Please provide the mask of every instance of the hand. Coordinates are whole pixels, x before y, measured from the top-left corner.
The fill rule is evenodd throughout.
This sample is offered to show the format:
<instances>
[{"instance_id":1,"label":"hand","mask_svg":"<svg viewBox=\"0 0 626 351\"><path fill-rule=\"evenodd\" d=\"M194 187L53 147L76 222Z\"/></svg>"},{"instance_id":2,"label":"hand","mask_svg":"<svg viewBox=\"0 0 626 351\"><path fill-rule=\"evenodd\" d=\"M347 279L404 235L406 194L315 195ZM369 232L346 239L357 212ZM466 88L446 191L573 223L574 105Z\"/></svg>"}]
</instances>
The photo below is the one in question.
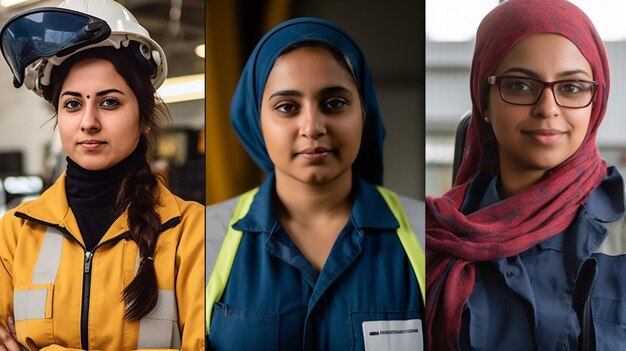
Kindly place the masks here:
<instances>
[{"instance_id":1,"label":"hand","mask_svg":"<svg viewBox=\"0 0 626 351\"><path fill-rule=\"evenodd\" d=\"M7 319L7 324L8 330L0 326L0 351L28 351L27 349L17 342L15 326L13 319L10 315Z\"/></svg>"}]
</instances>

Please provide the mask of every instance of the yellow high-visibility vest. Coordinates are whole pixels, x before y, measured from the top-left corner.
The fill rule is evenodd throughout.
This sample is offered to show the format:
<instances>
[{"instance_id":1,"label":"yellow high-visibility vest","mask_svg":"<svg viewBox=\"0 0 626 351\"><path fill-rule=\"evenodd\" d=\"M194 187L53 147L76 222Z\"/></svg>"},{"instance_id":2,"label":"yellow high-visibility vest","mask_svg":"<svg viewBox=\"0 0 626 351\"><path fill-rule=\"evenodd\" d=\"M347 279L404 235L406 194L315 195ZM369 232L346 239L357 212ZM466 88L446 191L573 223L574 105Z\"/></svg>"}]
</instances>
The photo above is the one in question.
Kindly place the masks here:
<instances>
[{"instance_id":1,"label":"yellow high-visibility vest","mask_svg":"<svg viewBox=\"0 0 626 351\"><path fill-rule=\"evenodd\" d=\"M255 196L259 189L257 187L241 195L238 200L234 210L223 241L209 279L206 290L206 330L208 336L210 328L210 324L214 303L219 301L225 289L243 233L232 228L233 224L245 217L249 210ZM425 259L424 252L418 242L416 234L413 230L399 197L392 191L377 185L377 189L401 226L397 230L398 237L410 261L418 282L423 301L425 302ZM206 263L210 264L208 258ZM210 267L207 266L207 272Z\"/></svg>"}]
</instances>

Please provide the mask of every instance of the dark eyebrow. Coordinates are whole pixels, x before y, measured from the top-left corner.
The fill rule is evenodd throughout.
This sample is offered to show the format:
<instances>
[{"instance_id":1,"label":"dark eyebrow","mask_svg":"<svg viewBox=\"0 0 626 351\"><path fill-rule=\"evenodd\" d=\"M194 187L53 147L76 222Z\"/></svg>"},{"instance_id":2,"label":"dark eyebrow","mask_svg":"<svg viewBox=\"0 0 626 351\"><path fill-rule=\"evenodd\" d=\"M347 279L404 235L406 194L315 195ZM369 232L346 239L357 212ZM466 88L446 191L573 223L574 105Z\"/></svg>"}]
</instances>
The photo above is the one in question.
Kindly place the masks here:
<instances>
[{"instance_id":1,"label":"dark eyebrow","mask_svg":"<svg viewBox=\"0 0 626 351\"><path fill-rule=\"evenodd\" d=\"M351 94L351 92L348 88L341 86L333 86L331 87L327 87L320 90L317 95L320 96L324 96L333 94L338 93L346 93ZM269 96L268 100L278 96L289 96L302 97L303 95L302 93L296 90L282 90L275 92Z\"/></svg>"},{"instance_id":2,"label":"dark eyebrow","mask_svg":"<svg viewBox=\"0 0 626 351\"><path fill-rule=\"evenodd\" d=\"M82 95L80 93L71 91L66 91L61 94L61 96L63 96L68 95L76 97L81 97Z\"/></svg>"},{"instance_id":3,"label":"dark eyebrow","mask_svg":"<svg viewBox=\"0 0 626 351\"><path fill-rule=\"evenodd\" d=\"M112 93L119 93L123 95L125 94L121 91L113 88L114 89L109 89L101 91L96 93L96 96L101 96L106 95ZM62 93L61 96L67 95L77 97L81 97L82 95L81 93L77 92L70 91L66 91Z\"/></svg>"},{"instance_id":4,"label":"dark eyebrow","mask_svg":"<svg viewBox=\"0 0 626 351\"><path fill-rule=\"evenodd\" d=\"M352 92L348 88L341 86L335 86L331 87L324 88L317 94L320 96L328 95L338 93L345 93L352 94Z\"/></svg>"},{"instance_id":5,"label":"dark eyebrow","mask_svg":"<svg viewBox=\"0 0 626 351\"><path fill-rule=\"evenodd\" d=\"M295 90L281 90L273 93L269 96L268 100L278 96L290 96L301 97L304 95L300 92Z\"/></svg>"},{"instance_id":6,"label":"dark eyebrow","mask_svg":"<svg viewBox=\"0 0 626 351\"><path fill-rule=\"evenodd\" d=\"M578 74L583 74L588 77L591 78L591 75L587 72L581 69L574 69L576 70L565 71L560 73L559 76L562 77L570 76Z\"/></svg>"},{"instance_id":7,"label":"dark eyebrow","mask_svg":"<svg viewBox=\"0 0 626 351\"><path fill-rule=\"evenodd\" d=\"M114 89L109 89L102 91L96 93L96 96L101 96L106 95L112 93L118 93L123 95L125 94L121 91L113 88Z\"/></svg>"},{"instance_id":8,"label":"dark eyebrow","mask_svg":"<svg viewBox=\"0 0 626 351\"><path fill-rule=\"evenodd\" d=\"M539 78L538 74L533 71L532 70L520 67L511 67L502 73L502 75L505 75L509 73L515 73L515 72L524 74L534 78Z\"/></svg>"},{"instance_id":9,"label":"dark eyebrow","mask_svg":"<svg viewBox=\"0 0 626 351\"><path fill-rule=\"evenodd\" d=\"M504 75L508 73L518 72L529 76L536 79L539 79L539 75L535 72L529 69L524 68L520 67L511 67L502 73L502 75ZM574 75L579 74L583 74L586 76L591 78L590 74L584 70L580 69L574 69L576 70L572 70L561 72L557 75L560 77L565 77Z\"/></svg>"}]
</instances>

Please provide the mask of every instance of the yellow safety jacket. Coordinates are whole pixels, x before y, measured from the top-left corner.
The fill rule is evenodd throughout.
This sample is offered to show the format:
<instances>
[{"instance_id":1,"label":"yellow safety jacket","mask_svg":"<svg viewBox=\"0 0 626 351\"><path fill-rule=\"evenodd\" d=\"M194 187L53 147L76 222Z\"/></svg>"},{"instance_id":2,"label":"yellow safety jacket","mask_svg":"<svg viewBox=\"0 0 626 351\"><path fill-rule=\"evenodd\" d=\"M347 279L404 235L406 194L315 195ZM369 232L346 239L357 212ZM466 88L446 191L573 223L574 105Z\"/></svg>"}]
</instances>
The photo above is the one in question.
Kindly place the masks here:
<instances>
[{"instance_id":1,"label":"yellow safety jacket","mask_svg":"<svg viewBox=\"0 0 626 351\"><path fill-rule=\"evenodd\" d=\"M68 205L65 189L65 173L40 198L23 204L5 214L0 223L0 325L4 326L8 316L14 316L18 341L31 350L71 350L75 349L106 350L167 349L204 350L204 325L202 316L204 284L204 207L198 203L180 200L159 182L157 211L162 221L162 231L158 238L154 259L159 295L157 305L150 313L139 321L124 320L125 304L121 298L123 290L134 278L139 261L138 247L129 237L126 211L116 220L91 252L87 252L76 220Z\"/></svg>"},{"instance_id":2,"label":"yellow safety jacket","mask_svg":"<svg viewBox=\"0 0 626 351\"><path fill-rule=\"evenodd\" d=\"M207 273L211 270L206 289L206 333L209 334L211 318L214 304L219 301L225 289L243 233L232 228L233 224L246 216L259 188L255 188L235 199L231 200L218 210L214 212L213 218L207 218L207 224L211 223L211 228L207 228L207 234L206 243L207 247L216 246L217 236L214 230L222 230L226 233L213 266L211 254L207 252ZM418 282L423 301L425 302L425 257L416 235L417 228L418 218L407 218L402 201L393 191L377 185L377 189L398 221L400 226L397 230L398 237L410 261ZM228 224L222 223L218 217L222 217L226 214L231 217ZM229 211L230 205L234 205L234 211Z\"/></svg>"}]
</instances>

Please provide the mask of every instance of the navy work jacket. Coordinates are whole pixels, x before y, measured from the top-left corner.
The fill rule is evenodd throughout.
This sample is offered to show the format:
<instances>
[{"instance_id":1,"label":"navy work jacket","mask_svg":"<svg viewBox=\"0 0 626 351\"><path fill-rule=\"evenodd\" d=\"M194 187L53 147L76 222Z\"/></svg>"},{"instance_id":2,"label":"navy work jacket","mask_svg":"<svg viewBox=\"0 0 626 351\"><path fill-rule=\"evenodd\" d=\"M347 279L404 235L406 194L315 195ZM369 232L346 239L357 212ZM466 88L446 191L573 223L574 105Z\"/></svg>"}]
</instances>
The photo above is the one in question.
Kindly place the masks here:
<instances>
[{"instance_id":1,"label":"navy work jacket","mask_svg":"<svg viewBox=\"0 0 626 351\"><path fill-rule=\"evenodd\" d=\"M626 350L626 239L624 235L624 186L621 174L611 166L603 183L591 193L585 204L581 206L576 218L566 230L542 242L517 256L478 263L475 287L463 310L460 344L462 350L578 350L581 325L575 306L580 302L575 301L576 284L582 264L588 260L597 260L597 273L589 300L597 350ZM478 177L471 185L462 209L465 214L501 201L497 188L498 177L481 181ZM616 231L607 232L615 223L619 224Z\"/></svg>"},{"instance_id":2,"label":"navy work jacket","mask_svg":"<svg viewBox=\"0 0 626 351\"><path fill-rule=\"evenodd\" d=\"M273 205L274 177L269 177L260 187L247 215L235 224L234 228L244 233L222 298L213 307L211 328L220 332L211 332L208 338L208 348L221 351L234 350L316 350L332 351L364 350L363 321L399 321L423 319L423 303L415 274L396 233L399 224L374 185L361 180L355 181L355 198L350 218L335 243L321 272L317 273L296 246L280 223Z\"/></svg>"}]
</instances>

